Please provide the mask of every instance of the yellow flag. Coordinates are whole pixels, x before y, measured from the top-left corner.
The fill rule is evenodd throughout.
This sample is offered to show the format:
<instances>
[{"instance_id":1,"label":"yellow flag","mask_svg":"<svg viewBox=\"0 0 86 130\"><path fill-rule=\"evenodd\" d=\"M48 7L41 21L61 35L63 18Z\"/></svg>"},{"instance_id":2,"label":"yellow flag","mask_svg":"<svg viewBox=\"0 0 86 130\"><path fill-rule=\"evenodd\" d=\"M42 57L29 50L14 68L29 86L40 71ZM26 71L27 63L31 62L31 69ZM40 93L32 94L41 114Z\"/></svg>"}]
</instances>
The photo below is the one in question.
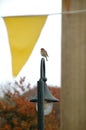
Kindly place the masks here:
<instances>
[{"instance_id":1,"label":"yellow flag","mask_svg":"<svg viewBox=\"0 0 86 130\"><path fill-rule=\"evenodd\" d=\"M16 76L24 65L29 57L35 44L36 44L36 42L40 34L42 28L46 20L47 16L29 16L25 17L5 17L4 20L5 21L8 33L9 40L10 46L12 57L12 67L13 75Z\"/></svg>"}]
</instances>

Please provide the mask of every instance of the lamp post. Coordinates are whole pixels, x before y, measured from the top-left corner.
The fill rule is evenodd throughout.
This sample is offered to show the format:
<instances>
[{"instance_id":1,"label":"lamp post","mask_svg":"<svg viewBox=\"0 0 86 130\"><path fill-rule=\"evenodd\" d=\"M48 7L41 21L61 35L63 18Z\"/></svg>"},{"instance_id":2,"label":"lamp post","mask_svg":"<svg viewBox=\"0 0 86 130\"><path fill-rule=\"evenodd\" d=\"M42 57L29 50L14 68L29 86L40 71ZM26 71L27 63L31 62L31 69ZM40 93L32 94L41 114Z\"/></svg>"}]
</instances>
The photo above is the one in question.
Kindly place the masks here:
<instances>
[{"instance_id":1,"label":"lamp post","mask_svg":"<svg viewBox=\"0 0 86 130\"><path fill-rule=\"evenodd\" d=\"M57 102L60 100L56 98L51 94L51 93L48 88L46 83L47 79L45 76L45 59L43 58L41 59L40 74L40 78L38 82L37 83L37 95L36 96L31 98L30 101L31 102L36 102L36 109L38 112L38 130L44 130L44 115L48 115L52 110L53 106L53 102Z\"/></svg>"}]
</instances>

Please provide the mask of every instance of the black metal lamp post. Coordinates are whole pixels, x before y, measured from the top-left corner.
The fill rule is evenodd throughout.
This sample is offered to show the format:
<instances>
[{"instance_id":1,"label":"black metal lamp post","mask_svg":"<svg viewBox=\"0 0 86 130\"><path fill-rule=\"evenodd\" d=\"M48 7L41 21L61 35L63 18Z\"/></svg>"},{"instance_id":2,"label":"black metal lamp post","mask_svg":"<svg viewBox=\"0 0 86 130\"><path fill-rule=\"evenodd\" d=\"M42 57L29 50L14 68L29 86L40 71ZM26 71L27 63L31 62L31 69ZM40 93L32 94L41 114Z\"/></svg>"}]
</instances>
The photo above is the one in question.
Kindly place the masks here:
<instances>
[{"instance_id":1,"label":"black metal lamp post","mask_svg":"<svg viewBox=\"0 0 86 130\"><path fill-rule=\"evenodd\" d=\"M36 107L38 111L38 130L44 130L44 115L45 115L49 114L52 110L52 104L53 102L57 102L60 100L56 98L51 94L51 93L48 88L46 83L47 79L45 76L45 60L43 57L41 60L40 74L40 78L38 82L37 83L37 96L34 97L30 99L30 102L37 102L37 106Z\"/></svg>"}]
</instances>

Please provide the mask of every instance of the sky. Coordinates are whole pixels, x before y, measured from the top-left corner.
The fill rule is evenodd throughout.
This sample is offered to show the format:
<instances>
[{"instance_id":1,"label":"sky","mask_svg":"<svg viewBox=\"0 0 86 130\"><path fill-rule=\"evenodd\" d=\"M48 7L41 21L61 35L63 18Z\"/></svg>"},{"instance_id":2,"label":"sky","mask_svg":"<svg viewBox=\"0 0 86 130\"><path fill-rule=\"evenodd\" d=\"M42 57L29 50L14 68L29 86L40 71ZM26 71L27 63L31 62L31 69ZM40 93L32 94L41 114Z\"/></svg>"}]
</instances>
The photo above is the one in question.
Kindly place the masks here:
<instances>
[{"instance_id":1,"label":"sky","mask_svg":"<svg viewBox=\"0 0 86 130\"><path fill-rule=\"evenodd\" d=\"M16 78L18 79L19 77L26 76L27 81L29 81L31 85L32 86L36 85L40 77L40 58L41 60L40 52L40 48L44 47L47 51L49 56L47 63L46 61L46 70L47 84L55 86L61 86L61 15L55 14L61 12L61 0L57 1L58 0L40 0L34 0L36 1L30 0L0 0L0 45L1 43L0 52L0 82L7 80L11 80L13 78L12 74L11 55L9 45L9 41L7 32L6 27L3 20L3 17L8 16L19 16L40 15L44 15L44 14L48 15L47 21L46 22L43 28L35 46L31 54L31 55L25 65L19 73ZM35 68L34 66L35 64Z\"/></svg>"}]
</instances>

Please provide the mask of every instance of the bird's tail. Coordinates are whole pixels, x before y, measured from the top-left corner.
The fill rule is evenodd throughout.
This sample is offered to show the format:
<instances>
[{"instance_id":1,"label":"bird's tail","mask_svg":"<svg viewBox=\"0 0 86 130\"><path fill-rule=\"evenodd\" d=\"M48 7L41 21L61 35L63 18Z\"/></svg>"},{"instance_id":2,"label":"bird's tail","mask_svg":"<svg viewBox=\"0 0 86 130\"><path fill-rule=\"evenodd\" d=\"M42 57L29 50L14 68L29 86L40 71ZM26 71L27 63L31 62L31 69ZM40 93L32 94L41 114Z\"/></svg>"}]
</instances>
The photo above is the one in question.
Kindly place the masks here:
<instances>
[{"instance_id":1,"label":"bird's tail","mask_svg":"<svg viewBox=\"0 0 86 130\"><path fill-rule=\"evenodd\" d=\"M46 56L46 61L48 61L48 58Z\"/></svg>"}]
</instances>

